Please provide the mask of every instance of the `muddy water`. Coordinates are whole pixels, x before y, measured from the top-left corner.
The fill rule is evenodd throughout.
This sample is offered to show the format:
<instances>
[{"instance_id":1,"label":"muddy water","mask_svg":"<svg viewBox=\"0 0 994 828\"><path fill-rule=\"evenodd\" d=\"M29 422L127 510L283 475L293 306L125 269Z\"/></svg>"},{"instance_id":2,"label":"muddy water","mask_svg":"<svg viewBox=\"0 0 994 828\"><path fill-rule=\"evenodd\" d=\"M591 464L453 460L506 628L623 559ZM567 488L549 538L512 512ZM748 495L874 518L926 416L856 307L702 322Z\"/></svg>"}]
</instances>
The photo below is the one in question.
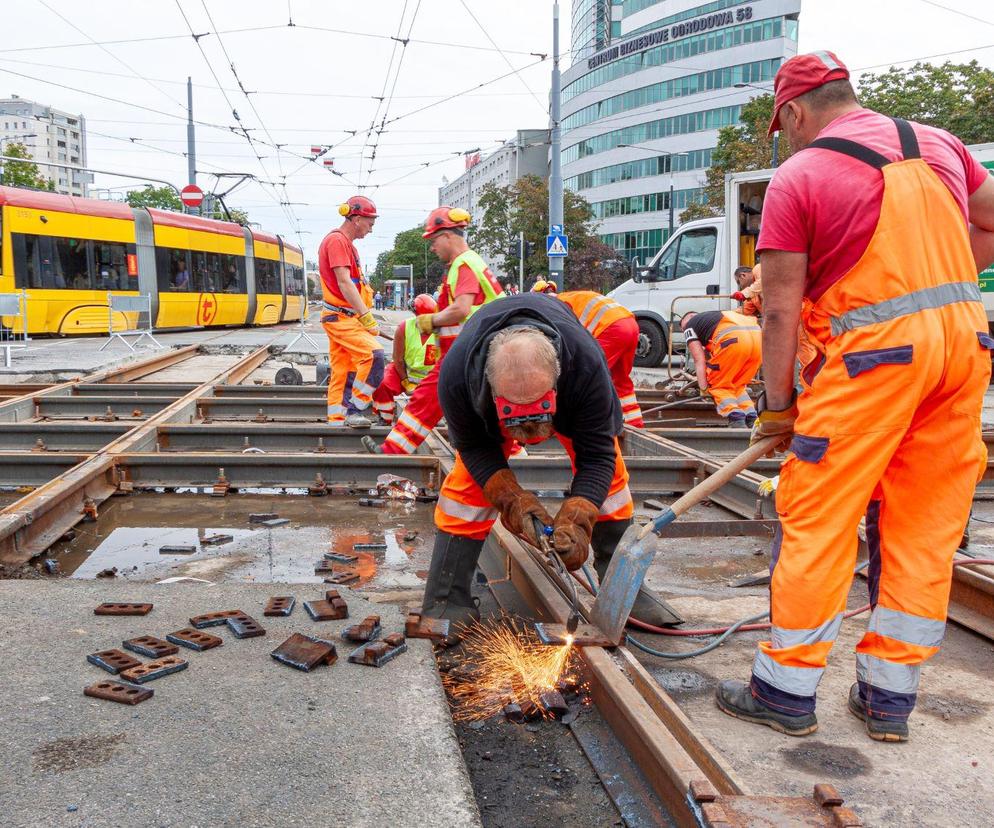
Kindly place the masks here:
<instances>
[{"instance_id":1,"label":"muddy water","mask_svg":"<svg viewBox=\"0 0 994 828\"><path fill-rule=\"evenodd\" d=\"M175 577L272 583L322 583L332 573L314 574L315 565L329 552L358 556L356 563L334 563L334 571L359 575L347 586L387 590L419 589L427 572L434 536L432 505L392 501L384 508L359 507L356 498L269 497L258 495L231 495L222 499L180 494L138 494L105 502L97 522L78 525L74 540L57 544L48 554L58 560L62 572L76 578L93 578L102 571L116 567L120 578L150 582ZM291 523L273 528L249 524L250 513L273 512ZM231 535L232 541L219 545L204 544L211 535ZM160 552L163 546L193 546L192 553ZM385 544L385 549L354 551L354 544Z\"/></svg>"}]
</instances>

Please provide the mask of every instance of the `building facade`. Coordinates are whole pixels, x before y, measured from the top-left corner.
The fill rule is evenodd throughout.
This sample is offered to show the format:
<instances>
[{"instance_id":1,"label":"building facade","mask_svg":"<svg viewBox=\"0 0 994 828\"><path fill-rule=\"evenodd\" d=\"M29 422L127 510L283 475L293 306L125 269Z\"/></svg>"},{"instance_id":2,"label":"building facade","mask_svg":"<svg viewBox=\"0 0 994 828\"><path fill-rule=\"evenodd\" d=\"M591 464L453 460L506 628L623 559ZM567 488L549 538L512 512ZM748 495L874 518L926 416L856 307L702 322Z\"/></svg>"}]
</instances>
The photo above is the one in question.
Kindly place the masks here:
<instances>
[{"instance_id":1,"label":"building facade","mask_svg":"<svg viewBox=\"0 0 994 828\"><path fill-rule=\"evenodd\" d=\"M462 175L450 182L443 181L443 185L439 188L439 204L462 208L473 214L482 188L489 184L499 187L509 186L525 175L536 175L544 179L548 177L549 129L534 130L519 130L513 139L506 142L497 150L473 163Z\"/></svg>"},{"instance_id":2,"label":"building facade","mask_svg":"<svg viewBox=\"0 0 994 828\"><path fill-rule=\"evenodd\" d=\"M647 261L662 247L670 233L670 188L672 183L674 225L689 202L703 200L704 177L721 127L738 124L741 107L754 97L772 92L773 77L783 61L796 54L801 0L624 0L610 4L615 26L605 43L594 13L595 2L577 0L572 22L574 42L582 47L562 79L562 165L564 184L592 203L601 239L625 258Z\"/></svg>"},{"instance_id":3,"label":"building facade","mask_svg":"<svg viewBox=\"0 0 994 828\"><path fill-rule=\"evenodd\" d=\"M0 99L0 149L11 143L19 143L26 146L34 160L83 167L87 165L85 120L82 115L65 112L14 95L6 99ZM54 182L56 192L73 196L87 196L92 178L91 174L43 164L38 165L38 173Z\"/></svg>"}]
</instances>

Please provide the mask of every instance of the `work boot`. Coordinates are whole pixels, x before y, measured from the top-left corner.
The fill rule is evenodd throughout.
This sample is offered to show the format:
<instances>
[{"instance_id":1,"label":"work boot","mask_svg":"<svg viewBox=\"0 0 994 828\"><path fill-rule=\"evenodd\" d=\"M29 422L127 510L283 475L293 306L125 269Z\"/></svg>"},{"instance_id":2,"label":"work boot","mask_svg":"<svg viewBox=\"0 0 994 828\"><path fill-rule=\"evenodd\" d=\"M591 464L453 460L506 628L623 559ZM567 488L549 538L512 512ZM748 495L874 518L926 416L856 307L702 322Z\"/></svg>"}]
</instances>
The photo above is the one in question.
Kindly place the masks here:
<instances>
[{"instance_id":1,"label":"work boot","mask_svg":"<svg viewBox=\"0 0 994 828\"><path fill-rule=\"evenodd\" d=\"M449 619L451 632L444 642L450 648L461 640L462 628L479 620L480 616L476 601L471 594L472 580L484 541L457 536L440 530L436 537L425 588L422 612L427 617Z\"/></svg>"},{"instance_id":2,"label":"work boot","mask_svg":"<svg viewBox=\"0 0 994 828\"><path fill-rule=\"evenodd\" d=\"M378 444L372 436L366 435L361 438L361 445L371 454L383 454L383 450L380 444Z\"/></svg>"},{"instance_id":3,"label":"work boot","mask_svg":"<svg viewBox=\"0 0 994 828\"><path fill-rule=\"evenodd\" d=\"M743 429L748 428L747 421L745 415L740 412L735 412L728 417L728 427L734 429ZM740 416L733 416L737 414Z\"/></svg>"},{"instance_id":4,"label":"work boot","mask_svg":"<svg viewBox=\"0 0 994 828\"><path fill-rule=\"evenodd\" d=\"M909 740L909 729L906 721L879 718L868 715L865 705L860 695L858 683L854 683L849 690L848 707L852 713L865 722L867 733L873 739L879 741L902 742Z\"/></svg>"},{"instance_id":5,"label":"work boot","mask_svg":"<svg viewBox=\"0 0 994 828\"><path fill-rule=\"evenodd\" d=\"M749 683L733 680L726 680L719 683L715 697L718 708L728 715L749 722L766 725L776 731L791 736L804 736L815 732L818 726L817 719L814 713L790 716L770 708L754 696Z\"/></svg>"},{"instance_id":6,"label":"work boot","mask_svg":"<svg viewBox=\"0 0 994 828\"><path fill-rule=\"evenodd\" d=\"M619 521L600 521L595 524L591 539L591 545L594 551L594 568L602 585L612 556L621 538L631 523L630 519ZM654 626L669 627L682 624L683 620L675 610L655 592L643 584L640 588L631 612L632 616L638 620Z\"/></svg>"},{"instance_id":7,"label":"work boot","mask_svg":"<svg viewBox=\"0 0 994 828\"><path fill-rule=\"evenodd\" d=\"M372 426L372 422L365 416L359 413L352 413L347 416L345 420L345 426L355 429L368 429Z\"/></svg>"}]
</instances>

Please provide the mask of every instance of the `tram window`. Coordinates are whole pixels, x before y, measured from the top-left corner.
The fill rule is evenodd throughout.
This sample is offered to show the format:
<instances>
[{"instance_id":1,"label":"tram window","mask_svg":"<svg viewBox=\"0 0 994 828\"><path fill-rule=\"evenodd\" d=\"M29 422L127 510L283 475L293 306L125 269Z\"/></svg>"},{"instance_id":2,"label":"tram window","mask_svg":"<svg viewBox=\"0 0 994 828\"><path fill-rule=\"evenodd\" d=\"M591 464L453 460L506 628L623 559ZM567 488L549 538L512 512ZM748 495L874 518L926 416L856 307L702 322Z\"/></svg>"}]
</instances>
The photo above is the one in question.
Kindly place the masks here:
<instances>
[{"instance_id":1,"label":"tram window","mask_svg":"<svg viewBox=\"0 0 994 828\"><path fill-rule=\"evenodd\" d=\"M256 278L256 290L258 294L278 294L282 291L280 290L279 269L279 263L271 260L255 258Z\"/></svg>"},{"instance_id":2,"label":"tram window","mask_svg":"<svg viewBox=\"0 0 994 828\"><path fill-rule=\"evenodd\" d=\"M12 247L14 267L15 285L16 289L37 288L42 288L40 276L38 243L39 237L25 234L15 233L12 236Z\"/></svg>"},{"instance_id":3,"label":"tram window","mask_svg":"<svg viewBox=\"0 0 994 828\"><path fill-rule=\"evenodd\" d=\"M214 288L212 283L208 279L207 253L200 251L191 251L189 254L191 264L190 279L190 289L196 292L213 292Z\"/></svg>"},{"instance_id":4,"label":"tram window","mask_svg":"<svg viewBox=\"0 0 994 828\"><path fill-rule=\"evenodd\" d=\"M54 288L89 289L94 287L90 277L90 271L87 253L87 242L81 239L69 238L52 238L51 277L54 281ZM44 278L45 261L43 257L43 280Z\"/></svg>"},{"instance_id":5,"label":"tram window","mask_svg":"<svg viewBox=\"0 0 994 828\"><path fill-rule=\"evenodd\" d=\"M302 295L304 292L304 285L303 270L301 267L293 265L286 265L287 283L287 295Z\"/></svg>"},{"instance_id":6,"label":"tram window","mask_svg":"<svg viewBox=\"0 0 994 828\"><path fill-rule=\"evenodd\" d=\"M156 266L159 292L186 292L191 290L190 268L187 251L178 249L156 247Z\"/></svg>"},{"instance_id":7,"label":"tram window","mask_svg":"<svg viewBox=\"0 0 994 828\"><path fill-rule=\"evenodd\" d=\"M94 259L94 287L101 290L133 290L138 288L137 276L129 280L127 265L127 257L128 249L126 245L113 243L96 241L93 245Z\"/></svg>"},{"instance_id":8,"label":"tram window","mask_svg":"<svg viewBox=\"0 0 994 828\"><path fill-rule=\"evenodd\" d=\"M219 260L220 270L220 279L216 282L218 290L228 293L247 293L247 287L245 269L245 258L241 256L225 254L211 254Z\"/></svg>"}]
</instances>

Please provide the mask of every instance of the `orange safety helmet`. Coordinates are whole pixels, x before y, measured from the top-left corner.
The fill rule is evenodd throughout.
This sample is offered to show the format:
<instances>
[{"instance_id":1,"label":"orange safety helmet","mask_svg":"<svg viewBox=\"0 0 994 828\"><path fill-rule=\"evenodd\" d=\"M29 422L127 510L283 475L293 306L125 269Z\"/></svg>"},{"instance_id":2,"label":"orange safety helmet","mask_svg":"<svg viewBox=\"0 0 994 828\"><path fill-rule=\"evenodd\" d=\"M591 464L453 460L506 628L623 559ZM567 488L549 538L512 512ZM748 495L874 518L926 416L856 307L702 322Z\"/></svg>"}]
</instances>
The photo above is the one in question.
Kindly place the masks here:
<instances>
[{"instance_id":1,"label":"orange safety helmet","mask_svg":"<svg viewBox=\"0 0 994 828\"><path fill-rule=\"evenodd\" d=\"M438 312L438 306L436 301L431 295L422 293L416 296L413 301L412 308L416 315L420 315Z\"/></svg>"},{"instance_id":2,"label":"orange safety helmet","mask_svg":"<svg viewBox=\"0 0 994 828\"><path fill-rule=\"evenodd\" d=\"M530 291L531 292L550 294L557 294L557 288L555 282L543 280L537 280L532 287Z\"/></svg>"},{"instance_id":3,"label":"orange safety helmet","mask_svg":"<svg viewBox=\"0 0 994 828\"><path fill-rule=\"evenodd\" d=\"M462 229L468 226L471 220L470 214L462 208L454 208L444 205L433 210L425 220L423 238L428 238L440 231L452 229Z\"/></svg>"},{"instance_id":4,"label":"orange safety helmet","mask_svg":"<svg viewBox=\"0 0 994 828\"><path fill-rule=\"evenodd\" d=\"M349 218L353 216L358 216L374 218L378 217L376 207L372 200L364 196L359 195L349 198L347 202L340 205L338 209L339 214L344 217Z\"/></svg>"}]
</instances>

